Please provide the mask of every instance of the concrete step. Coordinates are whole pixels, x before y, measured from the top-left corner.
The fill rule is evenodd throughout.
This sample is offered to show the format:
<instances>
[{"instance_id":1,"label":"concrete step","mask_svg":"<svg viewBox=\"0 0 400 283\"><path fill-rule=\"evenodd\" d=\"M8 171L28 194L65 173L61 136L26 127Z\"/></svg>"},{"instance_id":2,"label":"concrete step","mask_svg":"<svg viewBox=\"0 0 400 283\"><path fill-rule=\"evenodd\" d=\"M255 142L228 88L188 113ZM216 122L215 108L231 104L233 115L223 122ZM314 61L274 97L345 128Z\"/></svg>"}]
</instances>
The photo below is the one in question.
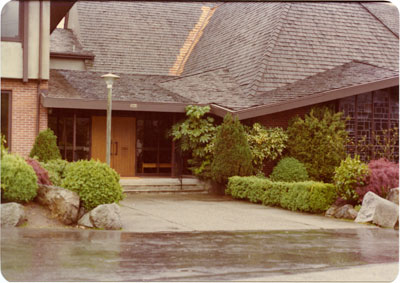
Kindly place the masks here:
<instances>
[{"instance_id":1,"label":"concrete step","mask_svg":"<svg viewBox=\"0 0 400 283\"><path fill-rule=\"evenodd\" d=\"M181 178L183 179L175 178L121 178L120 183L124 190L124 192L130 192L134 193L145 192L177 192L175 193L184 192L208 192L208 187L206 183L195 178Z\"/></svg>"}]
</instances>

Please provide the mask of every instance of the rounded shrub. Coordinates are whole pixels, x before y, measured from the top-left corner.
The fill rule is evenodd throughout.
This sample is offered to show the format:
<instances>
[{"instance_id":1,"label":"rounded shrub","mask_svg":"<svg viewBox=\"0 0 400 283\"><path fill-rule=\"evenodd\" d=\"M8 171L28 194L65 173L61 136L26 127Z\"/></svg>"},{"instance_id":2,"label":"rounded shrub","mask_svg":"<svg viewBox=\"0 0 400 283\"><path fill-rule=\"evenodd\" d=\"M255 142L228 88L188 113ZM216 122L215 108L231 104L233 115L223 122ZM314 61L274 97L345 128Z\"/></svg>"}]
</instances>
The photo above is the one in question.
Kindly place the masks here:
<instances>
[{"instance_id":1,"label":"rounded shrub","mask_svg":"<svg viewBox=\"0 0 400 283\"><path fill-rule=\"evenodd\" d=\"M86 210L90 210L102 204L117 202L123 199L123 191L119 181L120 178L116 171L109 167L107 164L92 160L82 160L68 164L65 171L65 177L62 182L61 186L77 193L80 197L82 203Z\"/></svg>"},{"instance_id":2,"label":"rounded shrub","mask_svg":"<svg viewBox=\"0 0 400 283\"><path fill-rule=\"evenodd\" d=\"M55 159L49 161L45 163L41 163L42 167L48 171L48 174L50 179L54 186L61 186L62 181L64 177L66 167L68 163L68 161L60 159Z\"/></svg>"},{"instance_id":3,"label":"rounded shrub","mask_svg":"<svg viewBox=\"0 0 400 283\"><path fill-rule=\"evenodd\" d=\"M282 158L274 168L272 173L269 178L273 181L294 182L298 182L310 180L306 169L303 163L302 163L295 158L291 157Z\"/></svg>"},{"instance_id":4,"label":"rounded shrub","mask_svg":"<svg viewBox=\"0 0 400 283\"><path fill-rule=\"evenodd\" d=\"M30 153L30 157L34 157L36 156L39 161L44 162L51 160L57 159L61 159L61 155L58 147L57 146L57 138L54 133L51 129L47 129L40 132L36 139L32 149Z\"/></svg>"},{"instance_id":5,"label":"rounded shrub","mask_svg":"<svg viewBox=\"0 0 400 283\"><path fill-rule=\"evenodd\" d=\"M344 160L341 161L340 165L335 170L335 174L333 178L333 182L338 196L345 201L349 203L357 203L359 199L359 195L356 191L357 188L366 184L366 178L368 177L369 171L368 166L361 161L359 156L356 155L353 159L350 155Z\"/></svg>"},{"instance_id":6,"label":"rounded shrub","mask_svg":"<svg viewBox=\"0 0 400 283\"><path fill-rule=\"evenodd\" d=\"M16 202L27 202L33 200L37 193L38 186L37 181L37 177L32 167L21 157L17 155L11 154L3 154L1 160L1 185L2 197L5 201Z\"/></svg>"}]
</instances>

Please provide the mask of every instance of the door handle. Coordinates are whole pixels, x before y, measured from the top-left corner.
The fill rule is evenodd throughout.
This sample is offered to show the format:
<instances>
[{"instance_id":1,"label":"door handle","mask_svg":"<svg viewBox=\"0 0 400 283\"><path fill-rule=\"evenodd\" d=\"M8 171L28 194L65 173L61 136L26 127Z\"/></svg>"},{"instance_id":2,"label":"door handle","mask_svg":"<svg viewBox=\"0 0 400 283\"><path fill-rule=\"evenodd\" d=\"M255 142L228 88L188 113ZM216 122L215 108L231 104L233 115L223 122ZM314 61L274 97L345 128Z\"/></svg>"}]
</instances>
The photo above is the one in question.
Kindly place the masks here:
<instances>
[{"instance_id":1,"label":"door handle","mask_svg":"<svg viewBox=\"0 0 400 283\"><path fill-rule=\"evenodd\" d=\"M118 155L118 142L115 142L116 148L116 150L115 153L116 151L115 155Z\"/></svg>"}]
</instances>

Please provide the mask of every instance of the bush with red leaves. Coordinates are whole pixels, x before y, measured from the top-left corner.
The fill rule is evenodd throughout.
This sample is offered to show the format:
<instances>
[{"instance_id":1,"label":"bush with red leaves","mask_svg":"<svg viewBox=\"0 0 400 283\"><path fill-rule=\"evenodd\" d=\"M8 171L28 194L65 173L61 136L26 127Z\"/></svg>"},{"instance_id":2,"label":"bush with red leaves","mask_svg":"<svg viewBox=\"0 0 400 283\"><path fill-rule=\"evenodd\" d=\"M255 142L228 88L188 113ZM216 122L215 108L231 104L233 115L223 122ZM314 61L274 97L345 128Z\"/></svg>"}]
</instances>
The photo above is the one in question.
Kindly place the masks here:
<instances>
[{"instance_id":1,"label":"bush with red leaves","mask_svg":"<svg viewBox=\"0 0 400 283\"><path fill-rule=\"evenodd\" d=\"M27 158L26 161L33 169L35 171L37 178L37 183L39 184L48 185L52 185L52 183L50 180L48 173L40 164L37 160L31 158Z\"/></svg>"},{"instance_id":2,"label":"bush with red leaves","mask_svg":"<svg viewBox=\"0 0 400 283\"><path fill-rule=\"evenodd\" d=\"M370 191L386 199L386 197L391 188L395 188L399 187L399 165L382 158L378 160L373 160L368 164L369 170L369 177L367 181L367 185L362 187L357 188L356 191L359 196L359 202L361 203L365 194Z\"/></svg>"}]
</instances>

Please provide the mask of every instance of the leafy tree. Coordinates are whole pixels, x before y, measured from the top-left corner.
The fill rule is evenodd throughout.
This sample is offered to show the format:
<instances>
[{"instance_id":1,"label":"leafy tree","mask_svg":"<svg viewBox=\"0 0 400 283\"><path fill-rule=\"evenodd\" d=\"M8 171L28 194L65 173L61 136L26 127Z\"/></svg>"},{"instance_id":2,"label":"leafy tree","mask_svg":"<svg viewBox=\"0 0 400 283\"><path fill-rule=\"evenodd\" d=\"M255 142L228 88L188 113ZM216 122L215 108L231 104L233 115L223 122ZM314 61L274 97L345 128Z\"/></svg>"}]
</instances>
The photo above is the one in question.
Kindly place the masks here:
<instances>
[{"instance_id":1,"label":"leafy tree","mask_svg":"<svg viewBox=\"0 0 400 283\"><path fill-rule=\"evenodd\" d=\"M251 175L254 171L252 164L252 155L246 136L244 128L237 118L234 119L231 114L228 113L225 117L223 122L218 129L215 141L214 150L214 157L211 166L211 177L217 182L221 184L227 183L229 177L234 176L244 176Z\"/></svg>"},{"instance_id":2,"label":"leafy tree","mask_svg":"<svg viewBox=\"0 0 400 283\"><path fill-rule=\"evenodd\" d=\"M253 158L253 166L258 173L262 172L265 159L266 160L274 160L281 156L285 148L288 137L284 130L278 127L274 128L266 128L258 123L254 123L252 128L246 127L246 135L250 148Z\"/></svg>"},{"instance_id":3,"label":"leafy tree","mask_svg":"<svg viewBox=\"0 0 400 283\"><path fill-rule=\"evenodd\" d=\"M331 182L334 174L335 167L339 166L342 159L346 158L346 145L348 140L348 136L346 129L345 121L342 117L342 113L335 113L330 109L325 107L323 108L314 108L303 120L299 117L292 119L287 130L288 138L288 147L289 155L301 161L305 166L310 177L315 180L327 182Z\"/></svg>"},{"instance_id":4,"label":"leafy tree","mask_svg":"<svg viewBox=\"0 0 400 283\"><path fill-rule=\"evenodd\" d=\"M32 149L30 153L30 157L35 157L41 162L45 162L56 159L61 159L61 155L58 147L57 146L57 138L54 133L51 129L47 129L40 132L36 139Z\"/></svg>"},{"instance_id":5,"label":"leafy tree","mask_svg":"<svg viewBox=\"0 0 400 283\"><path fill-rule=\"evenodd\" d=\"M192 158L188 160L192 172L197 176L204 178L210 178L210 167L213 156L213 150L216 128L214 125L214 118L205 115L211 110L209 106L202 107L190 105L186 107L186 114L187 118L183 121L174 125L173 125L171 134L174 140L179 142L182 151L191 152Z\"/></svg>"}]
</instances>

